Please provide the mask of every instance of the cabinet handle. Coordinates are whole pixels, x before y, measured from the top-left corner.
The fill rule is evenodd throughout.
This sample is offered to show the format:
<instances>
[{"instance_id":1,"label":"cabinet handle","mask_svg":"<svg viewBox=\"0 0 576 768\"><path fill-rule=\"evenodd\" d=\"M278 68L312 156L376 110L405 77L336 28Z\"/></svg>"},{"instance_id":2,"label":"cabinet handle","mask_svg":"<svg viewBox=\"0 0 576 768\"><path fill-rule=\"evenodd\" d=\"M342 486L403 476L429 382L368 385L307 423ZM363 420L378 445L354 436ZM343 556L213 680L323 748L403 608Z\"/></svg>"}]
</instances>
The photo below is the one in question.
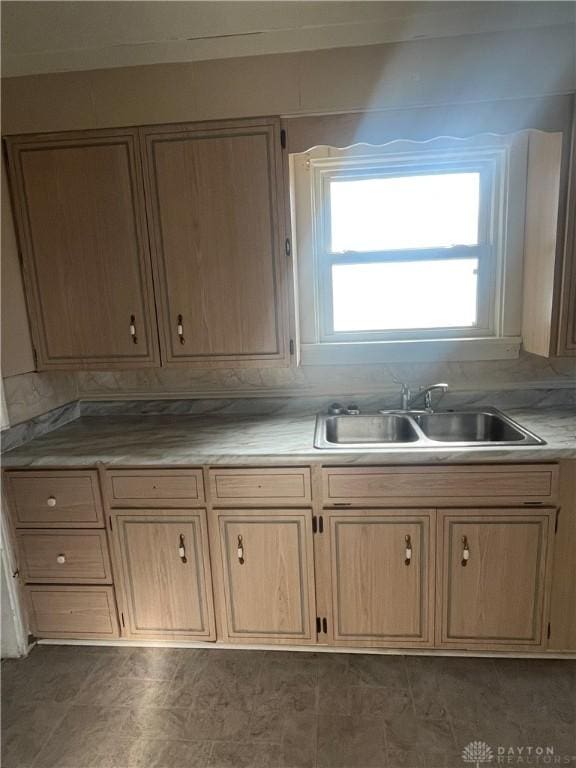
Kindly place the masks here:
<instances>
[{"instance_id":1,"label":"cabinet handle","mask_svg":"<svg viewBox=\"0 0 576 768\"><path fill-rule=\"evenodd\" d=\"M470 556L469 544L466 536L462 536L462 547L463 545L461 564L464 568L467 564Z\"/></svg>"},{"instance_id":2,"label":"cabinet handle","mask_svg":"<svg viewBox=\"0 0 576 768\"><path fill-rule=\"evenodd\" d=\"M132 315L130 317L130 334L132 338L133 343L136 344L138 343L138 340L136 332L135 317L136 316Z\"/></svg>"},{"instance_id":3,"label":"cabinet handle","mask_svg":"<svg viewBox=\"0 0 576 768\"><path fill-rule=\"evenodd\" d=\"M64 554L59 554L56 559L58 564L65 564L66 562L66 558Z\"/></svg>"},{"instance_id":4,"label":"cabinet handle","mask_svg":"<svg viewBox=\"0 0 576 768\"><path fill-rule=\"evenodd\" d=\"M181 344L184 344L185 342L183 330L183 316L179 313L177 320L177 333Z\"/></svg>"},{"instance_id":5,"label":"cabinet handle","mask_svg":"<svg viewBox=\"0 0 576 768\"><path fill-rule=\"evenodd\" d=\"M56 506L56 498L53 496L49 496L46 502L49 507L52 507Z\"/></svg>"},{"instance_id":6,"label":"cabinet handle","mask_svg":"<svg viewBox=\"0 0 576 768\"><path fill-rule=\"evenodd\" d=\"M412 556L412 546L411 539L410 535L405 535L405 558L404 562L407 567L411 564Z\"/></svg>"},{"instance_id":7,"label":"cabinet handle","mask_svg":"<svg viewBox=\"0 0 576 768\"><path fill-rule=\"evenodd\" d=\"M243 565L245 561L244 556L244 550L243 539L241 535L238 535L237 548L237 553L238 559L240 564Z\"/></svg>"},{"instance_id":8,"label":"cabinet handle","mask_svg":"<svg viewBox=\"0 0 576 768\"><path fill-rule=\"evenodd\" d=\"M186 563L187 561L185 543L183 534L179 534L179 540L178 553L182 563Z\"/></svg>"}]
</instances>

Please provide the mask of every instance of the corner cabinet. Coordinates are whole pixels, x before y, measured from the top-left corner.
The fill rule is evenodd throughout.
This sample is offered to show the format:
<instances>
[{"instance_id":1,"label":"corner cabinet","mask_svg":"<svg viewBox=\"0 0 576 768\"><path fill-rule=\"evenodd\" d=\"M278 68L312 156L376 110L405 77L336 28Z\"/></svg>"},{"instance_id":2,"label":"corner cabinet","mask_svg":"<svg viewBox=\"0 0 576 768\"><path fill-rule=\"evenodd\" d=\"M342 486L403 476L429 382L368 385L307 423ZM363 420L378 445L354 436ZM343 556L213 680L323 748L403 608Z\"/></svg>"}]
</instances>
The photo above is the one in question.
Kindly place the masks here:
<instances>
[{"instance_id":1,"label":"corner cabinet","mask_svg":"<svg viewBox=\"0 0 576 768\"><path fill-rule=\"evenodd\" d=\"M119 601L121 609L122 635L128 638L152 638L180 640L216 640L213 605L206 514L205 510L155 510L117 510L112 513L117 573L120 579Z\"/></svg>"},{"instance_id":2,"label":"corner cabinet","mask_svg":"<svg viewBox=\"0 0 576 768\"><path fill-rule=\"evenodd\" d=\"M199 364L211 366L250 365L288 365L290 360L287 299L287 261L279 119L263 119L237 122L164 126L142 129L142 155L145 172L146 194L158 302L162 356L166 365Z\"/></svg>"},{"instance_id":3,"label":"corner cabinet","mask_svg":"<svg viewBox=\"0 0 576 768\"><path fill-rule=\"evenodd\" d=\"M159 366L159 356L141 170L138 154L138 130L115 130L11 138L7 143L27 298L38 370Z\"/></svg>"}]
</instances>

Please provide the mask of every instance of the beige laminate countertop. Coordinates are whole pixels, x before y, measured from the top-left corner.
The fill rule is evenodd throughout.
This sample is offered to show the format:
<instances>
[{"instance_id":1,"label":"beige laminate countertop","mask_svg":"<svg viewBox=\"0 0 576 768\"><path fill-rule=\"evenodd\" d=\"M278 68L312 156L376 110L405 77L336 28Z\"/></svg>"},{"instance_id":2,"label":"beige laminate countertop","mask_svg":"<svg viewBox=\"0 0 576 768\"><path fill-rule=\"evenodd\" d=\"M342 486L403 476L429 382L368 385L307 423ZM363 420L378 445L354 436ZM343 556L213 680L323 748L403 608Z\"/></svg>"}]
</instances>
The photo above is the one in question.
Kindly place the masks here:
<instances>
[{"instance_id":1,"label":"beige laminate countertop","mask_svg":"<svg viewBox=\"0 0 576 768\"><path fill-rule=\"evenodd\" d=\"M313 415L194 416L190 415L132 416L85 416L2 455L4 468L90 466L100 463L116 466L137 465L159 466L200 465L263 465L308 463L315 461L327 464L407 464L513 462L522 461L543 462L576 457L576 408L569 406L552 408L510 409L505 412L525 427L545 440L547 445L518 447L361 449L356 451L318 450L313 447L315 420Z\"/></svg>"}]
</instances>

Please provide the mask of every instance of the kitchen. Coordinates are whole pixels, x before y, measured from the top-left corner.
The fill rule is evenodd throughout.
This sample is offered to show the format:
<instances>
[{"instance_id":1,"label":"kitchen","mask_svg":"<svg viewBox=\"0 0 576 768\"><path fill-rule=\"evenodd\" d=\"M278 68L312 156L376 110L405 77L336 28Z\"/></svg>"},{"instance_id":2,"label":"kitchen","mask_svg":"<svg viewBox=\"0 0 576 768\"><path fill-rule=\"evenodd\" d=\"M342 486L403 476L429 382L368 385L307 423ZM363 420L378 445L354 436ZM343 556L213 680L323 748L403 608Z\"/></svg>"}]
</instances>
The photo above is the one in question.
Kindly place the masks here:
<instances>
[{"instance_id":1,"label":"kitchen","mask_svg":"<svg viewBox=\"0 0 576 768\"><path fill-rule=\"evenodd\" d=\"M560 762L576 755L576 121L575 4L571 3L65 3L3 2L2 347L3 402L2 635L3 766L135 766L455 766L493 761L511 748L551 749Z\"/></svg>"}]
</instances>

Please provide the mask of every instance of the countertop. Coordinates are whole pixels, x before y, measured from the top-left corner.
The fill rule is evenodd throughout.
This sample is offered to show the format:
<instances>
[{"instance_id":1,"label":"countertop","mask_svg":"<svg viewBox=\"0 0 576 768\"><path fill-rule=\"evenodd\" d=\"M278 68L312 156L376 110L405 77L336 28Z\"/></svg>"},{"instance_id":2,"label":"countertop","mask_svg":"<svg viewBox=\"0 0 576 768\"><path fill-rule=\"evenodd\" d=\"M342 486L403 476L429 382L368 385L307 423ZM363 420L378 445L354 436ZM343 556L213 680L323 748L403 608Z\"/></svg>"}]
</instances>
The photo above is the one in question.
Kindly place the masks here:
<instances>
[{"instance_id":1,"label":"countertop","mask_svg":"<svg viewBox=\"0 0 576 768\"><path fill-rule=\"evenodd\" d=\"M90 467L100 462L110 466L143 465L156 466L201 465L298 464L314 462L341 464L396 464L473 463L522 461L543 462L576 457L576 410L573 406L548 408L508 409L507 414L546 441L547 445L516 447L363 449L355 451L319 450L313 447L315 416L308 414L304 415L196 416L187 415L135 416L84 416L2 455L3 467Z\"/></svg>"}]
</instances>

